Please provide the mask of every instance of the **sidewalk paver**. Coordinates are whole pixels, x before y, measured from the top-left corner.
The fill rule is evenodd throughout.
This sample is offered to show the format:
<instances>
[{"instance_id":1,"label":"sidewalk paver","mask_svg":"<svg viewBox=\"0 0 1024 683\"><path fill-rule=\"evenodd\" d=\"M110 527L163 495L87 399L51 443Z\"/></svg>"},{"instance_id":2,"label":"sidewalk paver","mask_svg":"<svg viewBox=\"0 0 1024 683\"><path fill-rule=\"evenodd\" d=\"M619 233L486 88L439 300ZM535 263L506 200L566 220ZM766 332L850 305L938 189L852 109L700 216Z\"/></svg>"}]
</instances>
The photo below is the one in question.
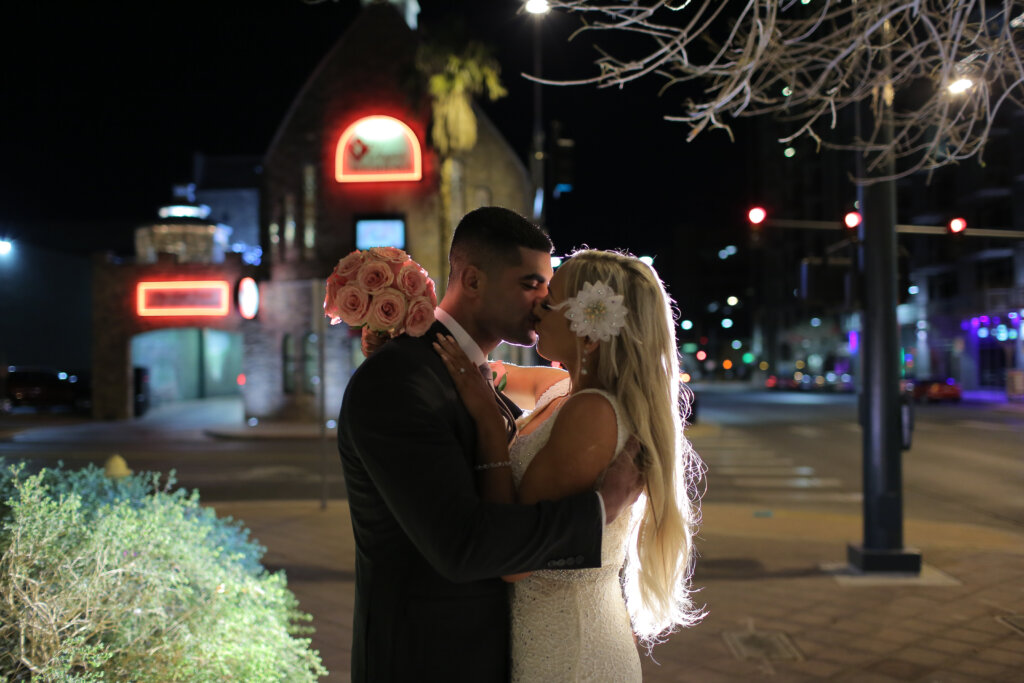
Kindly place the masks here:
<instances>
[{"instance_id":1,"label":"sidewalk paver","mask_svg":"<svg viewBox=\"0 0 1024 683\"><path fill-rule=\"evenodd\" d=\"M859 516L776 510L766 519L753 506L705 504L695 580L697 601L707 607L708 615L700 625L675 634L642 660L646 682L847 681L860 683L904 681L1024 683L1024 535L967 525L907 519L905 538L921 549L926 565L955 579L952 585L898 582L841 583L822 566L845 563L846 543L856 538L860 528ZM241 519L268 551L263 563L271 569L283 569L302 609L315 617L313 642L331 673L322 680L332 683L348 680L354 586L354 548L346 501L332 499L323 511L317 501L253 501L210 504L219 514Z\"/></svg>"}]
</instances>

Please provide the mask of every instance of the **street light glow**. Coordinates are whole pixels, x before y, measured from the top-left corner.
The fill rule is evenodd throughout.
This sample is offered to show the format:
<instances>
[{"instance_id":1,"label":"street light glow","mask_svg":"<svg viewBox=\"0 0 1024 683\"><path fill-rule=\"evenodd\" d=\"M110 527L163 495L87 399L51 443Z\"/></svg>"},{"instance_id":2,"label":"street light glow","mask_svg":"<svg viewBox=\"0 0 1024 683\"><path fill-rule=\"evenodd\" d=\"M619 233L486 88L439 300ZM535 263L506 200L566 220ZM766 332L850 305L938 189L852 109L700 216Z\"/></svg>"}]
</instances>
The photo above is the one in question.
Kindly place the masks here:
<instances>
[{"instance_id":1,"label":"street light glow","mask_svg":"<svg viewBox=\"0 0 1024 683\"><path fill-rule=\"evenodd\" d=\"M738 298L735 296L729 296L727 299L727 304L730 306L736 306L739 302Z\"/></svg>"},{"instance_id":2,"label":"street light glow","mask_svg":"<svg viewBox=\"0 0 1024 683\"><path fill-rule=\"evenodd\" d=\"M525 8L527 12L536 15L548 13L551 9L547 0L528 0L526 3Z\"/></svg>"},{"instance_id":3,"label":"street light glow","mask_svg":"<svg viewBox=\"0 0 1024 683\"><path fill-rule=\"evenodd\" d=\"M961 94L972 88L974 84L970 78L963 77L954 81L947 86L948 92L955 95Z\"/></svg>"},{"instance_id":4,"label":"street light glow","mask_svg":"<svg viewBox=\"0 0 1024 683\"><path fill-rule=\"evenodd\" d=\"M12 249L12 242L5 240L0 240L0 256L9 254Z\"/></svg>"}]
</instances>

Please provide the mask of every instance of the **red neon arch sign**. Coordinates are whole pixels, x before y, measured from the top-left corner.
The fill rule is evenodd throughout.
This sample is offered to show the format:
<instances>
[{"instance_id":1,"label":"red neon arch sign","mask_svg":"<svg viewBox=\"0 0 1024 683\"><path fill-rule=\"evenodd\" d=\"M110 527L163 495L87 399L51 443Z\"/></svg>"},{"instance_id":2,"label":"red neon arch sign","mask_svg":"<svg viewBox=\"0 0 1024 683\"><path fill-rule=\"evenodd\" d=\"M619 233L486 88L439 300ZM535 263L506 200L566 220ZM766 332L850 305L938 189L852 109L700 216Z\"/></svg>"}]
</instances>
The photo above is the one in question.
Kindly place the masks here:
<instances>
[{"instance_id":1,"label":"red neon arch sign","mask_svg":"<svg viewBox=\"0 0 1024 683\"><path fill-rule=\"evenodd\" d=\"M225 281L144 281L137 284L137 314L142 317L165 316L169 317L198 316L208 316L223 317L229 313L230 294L229 283Z\"/></svg>"},{"instance_id":2,"label":"red neon arch sign","mask_svg":"<svg viewBox=\"0 0 1024 683\"><path fill-rule=\"evenodd\" d=\"M419 140L407 124L391 116L375 115L359 119L346 128L340 138L336 149L335 170L336 181L341 183L370 182L419 181L422 177L422 154Z\"/></svg>"}]
</instances>

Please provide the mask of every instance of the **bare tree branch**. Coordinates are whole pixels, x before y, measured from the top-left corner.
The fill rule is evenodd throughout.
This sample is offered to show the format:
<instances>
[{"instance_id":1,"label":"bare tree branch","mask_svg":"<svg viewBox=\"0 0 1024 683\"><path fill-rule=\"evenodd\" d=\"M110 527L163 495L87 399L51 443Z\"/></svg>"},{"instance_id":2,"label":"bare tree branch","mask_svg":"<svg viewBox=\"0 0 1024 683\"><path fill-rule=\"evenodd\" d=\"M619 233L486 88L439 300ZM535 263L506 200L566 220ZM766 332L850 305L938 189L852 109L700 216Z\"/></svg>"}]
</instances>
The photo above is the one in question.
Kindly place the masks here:
<instances>
[{"instance_id":1,"label":"bare tree branch","mask_svg":"<svg viewBox=\"0 0 1024 683\"><path fill-rule=\"evenodd\" d=\"M728 119L770 115L793 125L793 132L779 141L790 141L807 136L820 146L864 152L868 170L889 154L897 161L897 175L870 181L894 178L980 156L999 110L1024 107L1024 6L1009 0L729 0L554 0L551 6L581 16L584 25L574 35L592 33L597 41L614 33L637 37L646 42L640 56L616 56L604 46L595 62L597 75L567 81L536 80L553 85L591 85L620 88L643 77L664 79L663 96L670 96L686 83L700 86L699 96L689 95L682 103L683 112L665 118L690 125L689 140L710 127L729 130ZM880 102L880 97L892 105L895 134L890 144L880 144L877 127L856 140L838 122L839 112L861 101ZM884 50L889 59L878 59Z\"/></svg>"}]
</instances>

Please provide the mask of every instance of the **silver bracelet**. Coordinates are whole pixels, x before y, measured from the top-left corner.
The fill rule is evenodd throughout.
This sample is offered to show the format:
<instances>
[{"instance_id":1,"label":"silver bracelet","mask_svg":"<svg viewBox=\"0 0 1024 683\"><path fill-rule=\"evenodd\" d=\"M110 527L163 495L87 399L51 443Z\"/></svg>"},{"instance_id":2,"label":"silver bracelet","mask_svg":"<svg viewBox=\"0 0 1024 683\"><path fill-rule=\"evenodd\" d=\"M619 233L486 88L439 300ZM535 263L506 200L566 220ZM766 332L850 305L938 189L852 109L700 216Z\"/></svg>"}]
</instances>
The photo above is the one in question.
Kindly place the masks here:
<instances>
[{"instance_id":1,"label":"silver bracelet","mask_svg":"<svg viewBox=\"0 0 1024 683\"><path fill-rule=\"evenodd\" d=\"M503 467L511 467L511 461L500 461L502 462L488 463L477 465L473 468L477 471L483 471Z\"/></svg>"}]
</instances>

